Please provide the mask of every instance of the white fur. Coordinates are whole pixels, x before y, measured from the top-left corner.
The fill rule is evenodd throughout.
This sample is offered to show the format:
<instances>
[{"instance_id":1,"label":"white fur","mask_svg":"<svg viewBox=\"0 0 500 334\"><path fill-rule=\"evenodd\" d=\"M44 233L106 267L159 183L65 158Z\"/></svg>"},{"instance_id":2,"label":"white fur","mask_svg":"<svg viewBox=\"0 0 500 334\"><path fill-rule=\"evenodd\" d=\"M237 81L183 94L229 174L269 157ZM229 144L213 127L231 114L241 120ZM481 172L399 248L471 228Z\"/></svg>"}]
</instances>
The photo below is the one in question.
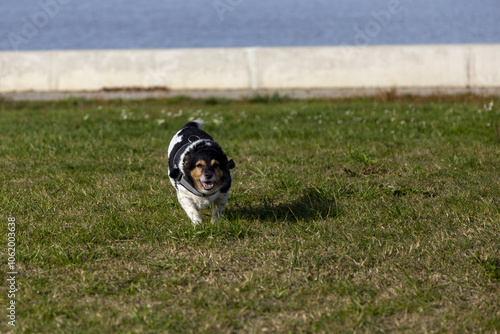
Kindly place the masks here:
<instances>
[{"instance_id":1,"label":"white fur","mask_svg":"<svg viewBox=\"0 0 500 334\"><path fill-rule=\"evenodd\" d=\"M168 156L170 156L172 151L176 144L182 142L183 138L183 136L178 134L182 131L178 131L174 136L171 141L168 148Z\"/></svg>"}]
</instances>

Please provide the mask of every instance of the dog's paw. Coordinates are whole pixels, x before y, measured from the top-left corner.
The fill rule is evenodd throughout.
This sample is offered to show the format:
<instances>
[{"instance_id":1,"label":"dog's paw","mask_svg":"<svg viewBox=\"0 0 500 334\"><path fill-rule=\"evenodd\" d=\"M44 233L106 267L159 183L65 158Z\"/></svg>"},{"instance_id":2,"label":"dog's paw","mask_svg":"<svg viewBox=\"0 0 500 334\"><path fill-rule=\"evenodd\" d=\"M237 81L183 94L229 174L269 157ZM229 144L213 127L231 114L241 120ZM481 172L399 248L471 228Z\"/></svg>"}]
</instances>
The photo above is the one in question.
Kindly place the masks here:
<instances>
[{"instance_id":1,"label":"dog's paw","mask_svg":"<svg viewBox=\"0 0 500 334\"><path fill-rule=\"evenodd\" d=\"M188 212L188 215L191 220L191 221L193 225L194 226L198 225L202 223L202 220L200 215L198 211L191 211L193 212Z\"/></svg>"}]
</instances>

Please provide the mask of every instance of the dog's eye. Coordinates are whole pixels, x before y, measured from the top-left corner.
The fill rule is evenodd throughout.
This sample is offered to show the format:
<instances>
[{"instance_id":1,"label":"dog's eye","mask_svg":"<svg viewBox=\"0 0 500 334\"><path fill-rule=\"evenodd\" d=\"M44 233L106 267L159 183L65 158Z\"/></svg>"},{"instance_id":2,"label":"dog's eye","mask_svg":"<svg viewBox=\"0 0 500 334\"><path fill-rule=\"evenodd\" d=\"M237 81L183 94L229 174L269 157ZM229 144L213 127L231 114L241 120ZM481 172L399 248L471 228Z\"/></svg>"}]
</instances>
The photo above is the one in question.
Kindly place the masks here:
<instances>
[{"instance_id":1,"label":"dog's eye","mask_svg":"<svg viewBox=\"0 0 500 334\"><path fill-rule=\"evenodd\" d=\"M211 166L213 166L213 168L218 168L220 166L219 163L215 163Z\"/></svg>"},{"instance_id":2,"label":"dog's eye","mask_svg":"<svg viewBox=\"0 0 500 334\"><path fill-rule=\"evenodd\" d=\"M198 168L203 168L203 164L200 163L195 166Z\"/></svg>"}]
</instances>

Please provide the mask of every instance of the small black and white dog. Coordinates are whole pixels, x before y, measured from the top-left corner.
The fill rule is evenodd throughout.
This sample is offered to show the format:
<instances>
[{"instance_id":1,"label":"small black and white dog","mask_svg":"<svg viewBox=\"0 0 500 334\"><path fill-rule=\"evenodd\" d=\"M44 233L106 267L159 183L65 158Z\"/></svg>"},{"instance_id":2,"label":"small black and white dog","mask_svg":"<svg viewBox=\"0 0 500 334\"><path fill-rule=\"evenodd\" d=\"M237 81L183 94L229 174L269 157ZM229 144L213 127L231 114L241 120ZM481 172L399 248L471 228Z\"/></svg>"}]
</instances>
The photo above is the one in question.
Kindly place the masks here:
<instances>
[{"instance_id":1,"label":"small black and white dog","mask_svg":"<svg viewBox=\"0 0 500 334\"><path fill-rule=\"evenodd\" d=\"M207 207L213 203L212 222L220 219L227 201L232 182L232 175L229 170L235 167L234 160L229 160L219 145L207 133L200 129L201 121L194 121L186 124L173 136L168 149L168 159L169 163L168 174L171 182L176 190L179 202L195 226L202 222L199 210Z\"/></svg>"}]
</instances>

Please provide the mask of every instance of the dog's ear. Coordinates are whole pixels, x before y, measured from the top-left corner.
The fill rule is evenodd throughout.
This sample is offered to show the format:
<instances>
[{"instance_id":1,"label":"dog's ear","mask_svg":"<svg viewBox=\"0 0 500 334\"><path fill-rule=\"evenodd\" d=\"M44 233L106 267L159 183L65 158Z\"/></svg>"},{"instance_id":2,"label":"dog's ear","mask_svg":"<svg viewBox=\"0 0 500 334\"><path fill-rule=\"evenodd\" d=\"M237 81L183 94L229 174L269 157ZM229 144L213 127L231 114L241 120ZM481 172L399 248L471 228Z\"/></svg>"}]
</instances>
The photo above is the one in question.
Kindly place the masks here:
<instances>
[{"instance_id":1,"label":"dog's ear","mask_svg":"<svg viewBox=\"0 0 500 334\"><path fill-rule=\"evenodd\" d=\"M223 171L223 177L222 175L223 184L222 188L220 190L221 193L227 193L229 190L231 186L232 181L230 173L228 169L227 171Z\"/></svg>"},{"instance_id":2,"label":"dog's ear","mask_svg":"<svg viewBox=\"0 0 500 334\"><path fill-rule=\"evenodd\" d=\"M227 193L229 190L231 186L231 178L230 169L231 169L235 168L235 164L233 160L232 159L226 162L226 170L222 173L224 174L223 178L225 182L224 186L220 189L221 193Z\"/></svg>"},{"instance_id":3,"label":"dog's ear","mask_svg":"<svg viewBox=\"0 0 500 334\"><path fill-rule=\"evenodd\" d=\"M180 169L176 168L175 168L171 170L170 169L169 177L177 180L180 174Z\"/></svg>"}]
</instances>

